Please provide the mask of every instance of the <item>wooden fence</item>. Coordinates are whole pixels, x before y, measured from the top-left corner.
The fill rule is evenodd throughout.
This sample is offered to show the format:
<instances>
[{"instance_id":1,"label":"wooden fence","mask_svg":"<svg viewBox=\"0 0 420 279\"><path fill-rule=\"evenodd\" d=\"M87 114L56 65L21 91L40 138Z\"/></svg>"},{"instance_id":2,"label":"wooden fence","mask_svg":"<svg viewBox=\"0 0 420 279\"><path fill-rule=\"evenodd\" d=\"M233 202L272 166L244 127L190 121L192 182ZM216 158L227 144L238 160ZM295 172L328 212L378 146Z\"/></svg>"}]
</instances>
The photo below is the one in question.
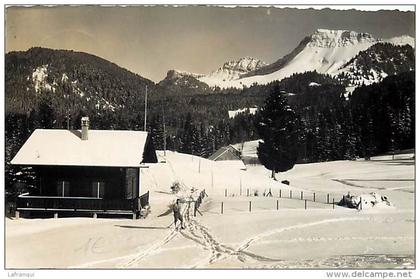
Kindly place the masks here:
<instances>
[{"instance_id":1,"label":"wooden fence","mask_svg":"<svg viewBox=\"0 0 420 279\"><path fill-rule=\"evenodd\" d=\"M228 189L224 189L223 192L224 197L229 198L257 197L261 198L266 197L270 198L277 199L273 204L272 208L278 210L281 206L280 199L294 200L298 200L302 201L301 207L305 209L309 209L313 207L314 204L319 204L318 206L314 206L319 208L320 205L325 205L327 209L330 205L330 208L334 210L337 203L343 196L343 195L327 193L323 192L307 191L299 191L287 189L278 189L276 193L270 188L262 194L258 193L258 190L255 190L248 188L244 191L243 192L241 188L238 196L229 192ZM248 203L248 207L244 204L242 207L244 211L252 212L254 205L255 201L249 200ZM227 208L226 206L228 202L227 200L220 203L220 212L221 214L225 213ZM242 195L242 192L246 193L246 195ZM234 210L240 210L238 207Z\"/></svg>"}]
</instances>

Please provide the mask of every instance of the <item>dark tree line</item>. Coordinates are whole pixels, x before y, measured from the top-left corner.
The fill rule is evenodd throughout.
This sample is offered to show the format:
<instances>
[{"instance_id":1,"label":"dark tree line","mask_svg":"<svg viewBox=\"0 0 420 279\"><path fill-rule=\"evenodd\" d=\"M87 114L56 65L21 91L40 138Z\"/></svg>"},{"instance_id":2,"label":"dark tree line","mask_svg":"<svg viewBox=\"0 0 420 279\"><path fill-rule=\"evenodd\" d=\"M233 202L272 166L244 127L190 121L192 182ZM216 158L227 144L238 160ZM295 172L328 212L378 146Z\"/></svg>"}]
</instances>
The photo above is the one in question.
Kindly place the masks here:
<instances>
[{"instance_id":1,"label":"dark tree line","mask_svg":"<svg viewBox=\"0 0 420 279\"><path fill-rule=\"evenodd\" d=\"M299 149L298 162L316 162L338 160L351 160L358 157L365 158L386 152L413 148L415 144L415 72L407 72L398 75L387 77L380 83L358 88L345 99L342 89L337 88L326 95L325 104L321 102L314 103L307 106L306 99L302 102L295 98L288 103L295 103L292 107L296 114L296 119L299 123L299 141ZM273 119L281 113L275 111L289 108L289 104L279 102L278 108L268 106L272 115L267 118L267 112L262 111L265 119ZM259 128L260 134L264 139L265 133L258 116L255 124ZM283 145L287 147L293 155L295 150L285 143ZM268 150L266 154L275 154L279 150ZM267 161L262 151L262 161ZM275 98L271 97L267 100L274 102ZM321 85L315 90L323 90ZM280 92L274 96L281 96Z\"/></svg>"}]
</instances>

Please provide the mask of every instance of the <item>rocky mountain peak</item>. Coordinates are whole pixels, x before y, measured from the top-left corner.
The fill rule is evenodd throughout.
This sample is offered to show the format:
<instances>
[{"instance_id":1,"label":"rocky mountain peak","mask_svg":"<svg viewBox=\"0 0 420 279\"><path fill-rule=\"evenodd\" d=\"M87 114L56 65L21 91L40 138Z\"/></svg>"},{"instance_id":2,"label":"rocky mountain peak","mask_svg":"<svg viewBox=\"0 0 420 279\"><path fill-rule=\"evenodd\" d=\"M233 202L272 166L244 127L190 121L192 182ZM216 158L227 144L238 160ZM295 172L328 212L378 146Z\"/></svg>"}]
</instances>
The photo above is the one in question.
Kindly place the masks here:
<instances>
[{"instance_id":1,"label":"rocky mountain peak","mask_svg":"<svg viewBox=\"0 0 420 279\"><path fill-rule=\"evenodd\" d=\"M225 63L222 67L218 69L218 71L223 70L238 71L236 72L244 73L252 71L260 68L268 64L258 59L251 57L247 56L236 60L232 60Z\"/></svg>"},{"instance_id":2,"label":"rocky mountain peak","mask_svg":"<svg viewBox=\"0 0 420 279\"><path fill-rule=\"evenodd\" d=\"M313 33L309 42L307 46L314 47L330 48L337 47L342 47L364 43L374 43L378 41L378 40L374 38L371 34L367 33L361 33L353 31L345 30L335 30L323 29L319 29Z\"/></svg>"}]
</instances>

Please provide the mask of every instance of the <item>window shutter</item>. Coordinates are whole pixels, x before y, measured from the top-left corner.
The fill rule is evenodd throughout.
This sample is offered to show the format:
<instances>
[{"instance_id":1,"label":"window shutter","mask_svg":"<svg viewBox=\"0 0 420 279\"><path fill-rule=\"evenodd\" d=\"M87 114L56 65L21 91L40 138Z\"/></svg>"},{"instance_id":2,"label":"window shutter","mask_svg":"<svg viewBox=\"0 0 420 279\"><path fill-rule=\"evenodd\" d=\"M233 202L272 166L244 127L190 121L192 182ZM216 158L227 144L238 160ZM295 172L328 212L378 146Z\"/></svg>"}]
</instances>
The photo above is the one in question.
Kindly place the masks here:
<instances>
[{"instance_id":1,"label":"window shutter","mask_svg":"<svg viewBox=\"0 0 420 279\"><path fill-rule=\"evenodd\" d=\"M56 185L57 191L57 196L66 197L66 196L70 196L70 186L69 181L59 180Z\"/></svg>"}]
</instances>

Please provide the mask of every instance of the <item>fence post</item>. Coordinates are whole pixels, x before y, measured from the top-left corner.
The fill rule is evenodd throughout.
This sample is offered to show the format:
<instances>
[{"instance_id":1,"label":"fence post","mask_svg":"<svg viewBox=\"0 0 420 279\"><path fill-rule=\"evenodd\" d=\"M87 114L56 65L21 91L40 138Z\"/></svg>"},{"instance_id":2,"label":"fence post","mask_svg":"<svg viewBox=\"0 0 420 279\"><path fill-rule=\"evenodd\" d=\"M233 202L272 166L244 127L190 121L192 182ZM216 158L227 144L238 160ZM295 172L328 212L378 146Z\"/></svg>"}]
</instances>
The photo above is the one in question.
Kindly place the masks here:
<instances>
[{"instance_id":1,"label":"fence post","mask_svg":"<svg viewBox=\"0 0 420 279\"><path fill-rule=\"evenodd\" d=\"M249 187L247 190L247 198L249 195Z\"/></svg>"},{"instance_id":2,"label":"fence post","mask_svg":"<svg viewBox=\"0 0 420 279\"><path fill-rule=\"evenodd\" d=\"M315 203L316 199L316 193L314 191L313 196L313 200Z\"/></svg>"},{"instance_id":3,"label":"fence post","mask_svg":"<svg viewBox=\"0 0 420 279\"><path fill-rule=\"evenodd\" d=\"M251 212L251 201L249 201L249 212Z\"/></svg>"},{"instance_id":4,"label":"fence post","mask_svg":"<svg viewBox=\"0 0 420 279\"><path fill-rule=\"evenodd\" d=\"M360 197L360 209L361 211L363 207L362 204L362 197Z\"/></svg>"},{"instance_id":5,"label":"fence post","mask_svg":"<svg viewBox=\"0 0 420 279\"><path fill-rule=\"evenodd\" d=\"M329 192L327 195L327 204L329 204Z\"/></svg>"},{"instance_id":6,"label":"fence post","mask_svg":"<svg viewBox=\"0 0 420 279\"><path fill-rule=\"evenodd\" d=\"M223 206L223 202L221 202L221 213L222 215L224 211L223 208L224 210Z\"/></svg>"},{"instance_id":7,"label":"fence post","mask_svg":"<svg viewBox=\"0 0 420 279\"><path fill-rule=\"evenodd\" d=\"M225 189L225 197L227 197L227 189Z\"/></svg>"},{"instance_id":8,"label":"fence post","mask_svg":"<svg viewBox=\"0 0 420 279\"><path fill-rule=\"evenodd\" d=\"M279 193L279 198L283 197L282 196L282 192L280 188Z\"/></svg>"},{"instance_id":9,"label":"fence post","mask_svg":"<svg viewBox=\"0 0 420 279\"><path fill-rule=\"evenodd\" d=\"M277 200L277 210L279 210L279 200Z\"/></svg>"},{"instance_id":10,"label":"fence post","mask_svg":"<svg viewBox=\"0 0 420 279\"><path fill-rule=\"evenodd\" d=\"M305 211L307 208L307 200L305 198L304 203Z\"/></svg>"},{"instance_id":11,"label":"fence post","mask_svg":"<svg viewBox=\"0 0 420 279\"><path fill-rule=\"evenodd\" d=\"M301 200L303 200L303 191L301 191Z\"/></svg>"},{"instance_id":12,"label":"fence post","mask_svg":"<svg viewBox=\"0 0 420 279\"><path fill-rule=\"evenodd\" d=\"M292 198L292 190L290 190L290 195L289 196L291 200Z\"/></svg>"},{"instance_id":13,"label":"fence post","mask_svg":"<svg viewBox=\"0 0 420 279\"><path fill-rule=\"evenodd\" d=\"M335 204L334 197L332 202L333 210L335 208Z\"/></svg>"}]
</instances>

